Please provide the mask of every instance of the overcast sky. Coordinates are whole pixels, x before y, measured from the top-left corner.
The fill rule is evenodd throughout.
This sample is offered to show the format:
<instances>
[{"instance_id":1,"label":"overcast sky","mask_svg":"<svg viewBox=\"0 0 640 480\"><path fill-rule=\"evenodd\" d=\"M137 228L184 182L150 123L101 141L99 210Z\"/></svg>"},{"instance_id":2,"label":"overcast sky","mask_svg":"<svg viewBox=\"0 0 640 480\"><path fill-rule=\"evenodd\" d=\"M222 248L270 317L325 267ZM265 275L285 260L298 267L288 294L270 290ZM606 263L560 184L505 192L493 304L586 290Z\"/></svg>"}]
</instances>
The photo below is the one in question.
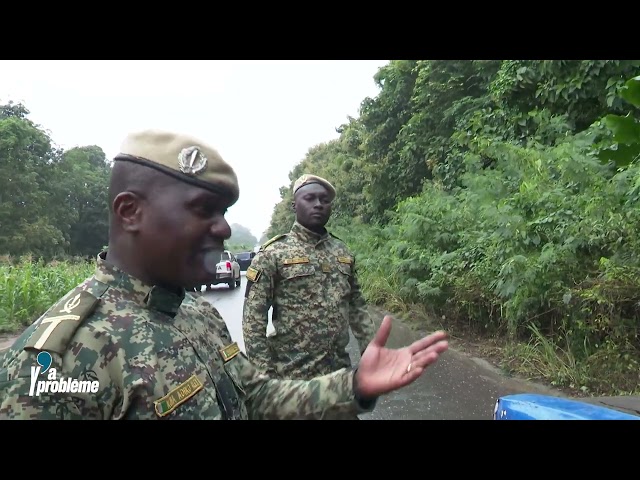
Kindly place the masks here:
<instances>
[{"instance_id":1,"label":"overcast sky","mask_svg":"<svg viewBox=\"0 0 640 480\"><path fill-rule=\"evenodd\" d=\"M229 210L227 221L247 226L258 239L268 227L273 207L279 200L279 187L289 184L288 173L314 145L339 137L334 129L347 121L347 116L358 117L361 100L379 94L373 78L379 67L387 64L388 60L294 61L130 61L0 61L0 103L22 101L31 112L30 119L48 130L54 142L64 149L86 145L99 145L110 159L117 154L121 141L130 131L151 128L169 129L191 134L211 143L235 169L240 181L240 201Z\"/></svg>"}]
</instances>

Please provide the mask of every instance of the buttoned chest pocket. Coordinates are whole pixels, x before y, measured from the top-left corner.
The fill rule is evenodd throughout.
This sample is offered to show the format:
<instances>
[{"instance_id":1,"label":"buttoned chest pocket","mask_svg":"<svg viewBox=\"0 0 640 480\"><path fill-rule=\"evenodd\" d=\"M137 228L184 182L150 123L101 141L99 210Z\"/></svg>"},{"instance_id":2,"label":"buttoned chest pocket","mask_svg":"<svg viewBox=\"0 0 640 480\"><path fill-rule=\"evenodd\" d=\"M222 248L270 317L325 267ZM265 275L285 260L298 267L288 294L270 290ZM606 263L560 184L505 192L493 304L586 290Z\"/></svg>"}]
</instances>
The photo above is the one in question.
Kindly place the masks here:
<instances>
[{"instance_id":1,"label":"buttoned chest pocket","mask_svg":"<svg viewBox=\"0 0 640 480\"><path fill-rule=\"evenodd\" d=\"M342 274L348 276L346 277L351 277L352 275L352 266L350 263L346 263L338 261L338 269Z\"/></svg>"},{"instance_id":2,"label":"buttoned chest pocket","mask_svg":"<svg viewBox=\"0 0 640 480\"><path fill-rule=\"evenodd\" d=\"M292 284L306 284L313 281L316 271L314 265L306 263L308 264L299 264L283 265L281 269L281 277L284 282L289 282Z\"/></svg>"}]
</instances>

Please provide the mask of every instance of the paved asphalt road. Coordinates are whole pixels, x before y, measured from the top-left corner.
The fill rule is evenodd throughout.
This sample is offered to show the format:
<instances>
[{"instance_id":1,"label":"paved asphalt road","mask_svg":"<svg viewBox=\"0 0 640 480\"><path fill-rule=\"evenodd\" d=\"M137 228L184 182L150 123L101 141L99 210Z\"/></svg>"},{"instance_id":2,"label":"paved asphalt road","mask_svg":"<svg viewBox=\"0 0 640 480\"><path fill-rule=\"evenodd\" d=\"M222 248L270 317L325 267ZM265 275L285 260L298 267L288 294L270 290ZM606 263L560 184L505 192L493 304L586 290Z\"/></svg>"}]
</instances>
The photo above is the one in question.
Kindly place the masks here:
<instances>
[{"instance_id":1,"label":"paved asphalt road","mask_svg":"<svg viewBox=\"0 0 640 480\"><path fill-rule=\"evenodd\" d=\"M506 377L483 361L468 356L450 348L434 366L430 367L417 381L401 390L390 394L380 399L376 410L370 414L362 415L361 419L374 420L388 419L399 420L434 419L450 420L457 419L491 419L496 398L507 394L532 392L559 395L561 393L550 390L543 386ZM241 323L242 308L246 279L243 273L241 287L230 291L227 285L215 286L213 290L203 294L210 300L223 316L234 339L244 351ZM401 347L409 344L417 338L415 333L399 320L395 319L387 346L392 347ZM359 356L353 336L349 349L353 361L357 361ZM13 338L0 338L0 350L11 345ZM382 313L375 313L374 317L378 323L382 320ZM272 330L270 325L268 331Z\"/></svg>"}]
</instances>

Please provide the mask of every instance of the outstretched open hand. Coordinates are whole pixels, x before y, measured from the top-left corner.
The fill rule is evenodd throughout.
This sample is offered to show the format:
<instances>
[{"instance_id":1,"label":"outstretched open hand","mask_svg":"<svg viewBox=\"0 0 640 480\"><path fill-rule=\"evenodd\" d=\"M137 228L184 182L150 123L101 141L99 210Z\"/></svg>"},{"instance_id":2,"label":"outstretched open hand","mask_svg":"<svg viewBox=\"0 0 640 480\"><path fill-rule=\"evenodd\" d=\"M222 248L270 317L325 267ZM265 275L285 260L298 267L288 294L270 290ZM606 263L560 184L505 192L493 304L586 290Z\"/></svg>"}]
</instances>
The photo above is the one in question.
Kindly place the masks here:
<instances>
[{"instance_id":1,"label":"outstretched open hand","mask_svg":"<svg viewBox=\"0 0 640 480\"><path fill-rule=\"evenodd\" d=\"M396 349L385 348L391 329L391 316L385 316L378 331L363 353L356 373L357 377L358 393L365 398L372 398L396 390L413 382L422 374L426 367L436 362L440 354L448 350L447 334L441 331L436 332L421 339L404 348Z\"/></svg>"}]
</instances>

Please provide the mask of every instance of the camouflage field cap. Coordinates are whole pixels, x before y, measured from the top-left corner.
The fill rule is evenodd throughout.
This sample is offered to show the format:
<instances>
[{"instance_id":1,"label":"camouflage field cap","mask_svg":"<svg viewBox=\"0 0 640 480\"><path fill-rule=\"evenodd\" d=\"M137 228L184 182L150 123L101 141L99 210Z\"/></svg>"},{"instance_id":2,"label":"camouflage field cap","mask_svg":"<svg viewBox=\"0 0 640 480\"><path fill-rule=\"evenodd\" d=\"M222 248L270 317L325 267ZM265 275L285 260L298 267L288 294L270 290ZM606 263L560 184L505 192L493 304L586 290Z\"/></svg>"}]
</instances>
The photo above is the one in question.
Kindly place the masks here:
<instances>
[{"instance_id":1,"label":"camouflage field cap","mask_svg":"<svg viewBox=\"0 0 640 480\"><path fill-rule=\"evenodd\" d=\"M320 184L328 190L332 201L334 199L336 194L336 190L330 182L323 178L315 175L309 174L304 174L296 180L293 187L293 194L295 195L296 191L302 187L309 184Z\"/></svg>"},{"instance_id":2,"label":"camouflage field cap","mask_svg":"<svg viewBox=\"0 0 640 480\"><path fill-rule=\"evenodd\" d=\"M119 154L115 157L114 161L130 161L159 170L177 179L211 191L221 195L228 199L231 205L239 199L239 188L237 176L231 166L223 160L219 153L211 146L204 142L189 135L159 130L146 130L129 134L122 143Z\"/></svg>"}]
</instances>

